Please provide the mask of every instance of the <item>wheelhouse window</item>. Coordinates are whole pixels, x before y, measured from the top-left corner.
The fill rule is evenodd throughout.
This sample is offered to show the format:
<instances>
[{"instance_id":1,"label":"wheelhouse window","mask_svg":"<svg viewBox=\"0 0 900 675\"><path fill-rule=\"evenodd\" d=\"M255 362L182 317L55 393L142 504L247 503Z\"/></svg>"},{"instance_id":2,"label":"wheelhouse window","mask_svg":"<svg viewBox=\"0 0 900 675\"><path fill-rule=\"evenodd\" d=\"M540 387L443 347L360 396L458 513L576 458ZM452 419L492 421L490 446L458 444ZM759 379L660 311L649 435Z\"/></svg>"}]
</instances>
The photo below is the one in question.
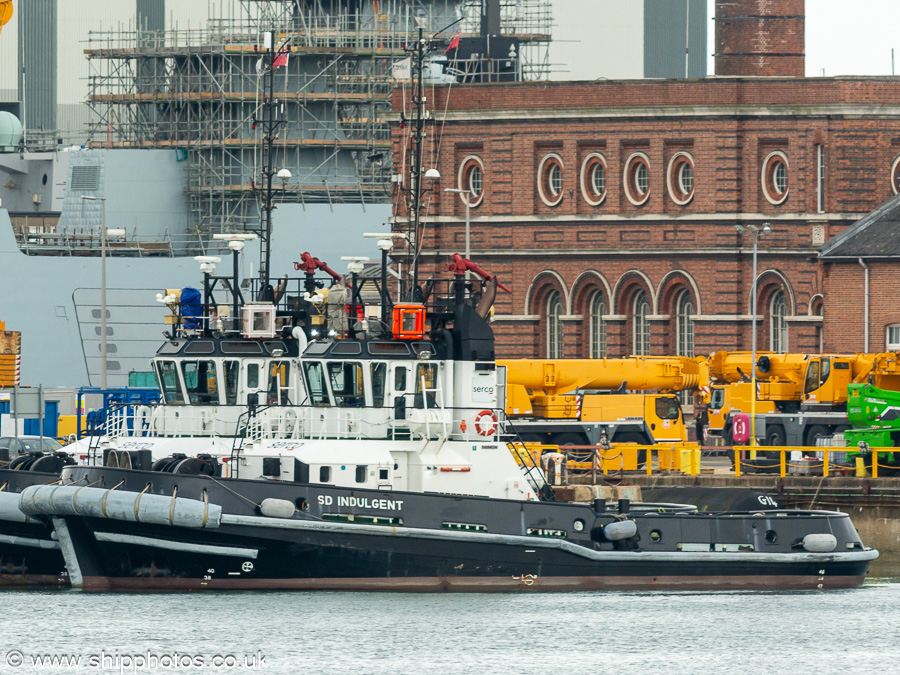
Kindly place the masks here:
<instances>
[{"instance_id":1,"label":"wheelhouse window","mask_svg":"<svg viewBox=\"0 0 900 675\"><path fill-rule=\"evenodd\" d=\"M770 346L771 350L777 353L785 353L788 347L787 312L787 300L784 291L778 291L773 296L771 301L770 310L771 327L770 328Z\"/></svg>"},{"instance_id":2,"label":"wheelhouse window","mask_svg":"<svg viewBox=\"0 0 900 675\"><path fill-rule=\"evenodd\" d=\"M331 483L331 478L332 472L330 466L320 466L319 473L319 483Z\"/></svg>"},{"instance_id":3,"label":"wheelhouse window","mask_svg":"<svg viewBox=\"0 0 900 675\"><path fill-rule=\"evenodd\" d=\"M240 361L228 360L223 362L225 401L227 405L235 405L237 402L238 388L240 369Z\"/></svg>"},{"instance_id":4,"label":"wheelhouse window","mask_svg":"<svg viewBox=\"0 0 900 675\"><path fill-rule=\"evenodd\" d=\"M182 364L182 373L190 403L197 403L206 404L219 402L218 385L215 362L211 360L190 361L184 360Z\"/></svg>"},{"instance_id":5,"label":"wheelhouse window","mask_svg":"<svg viewBox=\"0 0 900 675\"><path fill-rule=\"evenodd\" d=\"M358 362L328 362L329 377L336 405L348 407L361 407L365 405L365 396L362 364Z\"/></svg>"},{"instance_id":6,"label":"wheelhouse window","mask_svg":"<svg viewBox=\"0 0 900 675\"><path fill-rule=\"evenodd\" d=\"M633 308L634 333L633 337L634 351L634 355L643 356L649 355L650 351L650 332L649 323L650 305L646 291L640 291L635 298Z\"/></svg>"},{"instance_id":7,"label":"wheelhouse window","mask_svg":"<svg viewBox=\"0 0 900 675\"><path fill-rule=\"evenodd\" d=\"M374 407L383 407L384 403L387 374L387 364L383 362L374 362L370 364L370 369L372 396L372 403Z\"/></svg>"},{"instance_id":8,"label":"wheelhouse window","mask_svg":"<svg viewBox=\"0 0 900 675\"><path fill-rule=\"evenodd\" d=\"M324 369L322 363L317 361L304 361L303 366L310 403L315 406L330 406L330 401L325 378Z\"/></svg>"},{"instance_id":9,"label":"wheelhouse window","mask_svg":"<svg viewBox=\"0 0 900 675\"><path fill-rule=\"evenodd\" d=\"M247 366L247 385L249 389L255 389L259 387L259 378L260 366L256 363L249 363Z\"/></svg>"},{"instance_id":10,"label":"wheelhouse window","mask_svg":"<svg viewBox=\"0 0 900 675\"><path fill-rule=\"evenodd\" d=\"M405 367L401 366L395 368L394 375L394 392L407 392L407 382L409 369Z\"/></svg>"},{"instance_id":11,"label":"wheelhouse window","mask_svg":"<svg viewBox=\"0 0 900 675\"><path fill-rule=\"evenodd\" d=\"M290 361L271 361L269 367L268 404L286 405L290 403Z\"/></svg>"},{"instance_id":12,"label":"wheelhouse window","mask_svg":"<svg viewBox=\"0 0 900 675\"><path fill-rule=\"evenodd\" d=\"M420 408L424 407L431 408L437 407L436 391L437 387L437 365L432 363L430 364L418 364L416 371L415 398L415 407Z\"/></svg>"},{"instance_id":13,"label":"wheelhouse window","mask_svg":"<svg viewBox=\"0 0 900 675\"><path fill-rule=\"evenodd\" d=\"M562 347L563 342L562 323L561 318L563 311L562 297L559 291L553 290L548 297L546 307L546 331L547 357L551 359L562 358Z\"/></svg>"},{"instance_id":14,"label":"wheelhouse window","mask_svg":"<svg viewBox=\"0 0 900 675\"><path fill-rule=\"evenodd\" d=\"M592 295L589 307L590 354L590 358L605 358L607 353L607 343L606 326L604 317L607 313L607 308L605 297L601 291L597 291Z\"/></svg>"},{"instance_id":15,"label":"wheelhouse window","mask_svg":"<svg viewBox=\"0 0 900 675\"><path fill-rule=\"evenodd\" d=\"M184 404L185 400L180 385L177 366L174 361L157 361L156 368L160 391L161 390L165 404Z\"/></svg>"}]
</instances>

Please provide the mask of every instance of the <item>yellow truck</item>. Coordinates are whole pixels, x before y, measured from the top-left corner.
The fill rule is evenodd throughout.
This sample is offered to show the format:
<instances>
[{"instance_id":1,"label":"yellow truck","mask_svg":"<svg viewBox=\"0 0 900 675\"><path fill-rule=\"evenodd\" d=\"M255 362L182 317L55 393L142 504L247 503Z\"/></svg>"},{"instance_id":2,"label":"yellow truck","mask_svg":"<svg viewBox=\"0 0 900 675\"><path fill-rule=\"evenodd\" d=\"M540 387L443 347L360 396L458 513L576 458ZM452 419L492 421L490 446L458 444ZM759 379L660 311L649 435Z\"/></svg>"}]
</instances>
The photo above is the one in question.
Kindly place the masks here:
<instances>
[{"instance_id":1,"label":"yellow truck","mask_svg":"<svg viewBox=\"0 0 900 675\"><path fill-rule=\"evenodd\" d=\"M817 439L845 431L849 426L846 413L848 384L866 382L885 389L900 390L900 369L896 353L839 355L758 352L756 367L757 390L755 408L755 432L765 445L782 446L815 446ZM752 405L752 354L748 352L716 352L709 358L709 373L711 380L708 409L710 434L723 436L726 446L733 443L731 431L733 416L738 413L750 414Z\"/></svg>"},{"instance_id":2,"label":"yellow truck","mask_svg":"<svg viewBox=\"0 0 900 675\"><path fill-rule=\"evenodd\" d=\"M596 445L605 436L611 443L635 443L647 445L662 442L686 442L687 434L680 403L673 392L698 389L709 382L706 360L687 357L629 357L620 359L498 360L497 365L506 371L506 412L515 429L526 441L554 445Z\"/></svg>"}]
</instances>

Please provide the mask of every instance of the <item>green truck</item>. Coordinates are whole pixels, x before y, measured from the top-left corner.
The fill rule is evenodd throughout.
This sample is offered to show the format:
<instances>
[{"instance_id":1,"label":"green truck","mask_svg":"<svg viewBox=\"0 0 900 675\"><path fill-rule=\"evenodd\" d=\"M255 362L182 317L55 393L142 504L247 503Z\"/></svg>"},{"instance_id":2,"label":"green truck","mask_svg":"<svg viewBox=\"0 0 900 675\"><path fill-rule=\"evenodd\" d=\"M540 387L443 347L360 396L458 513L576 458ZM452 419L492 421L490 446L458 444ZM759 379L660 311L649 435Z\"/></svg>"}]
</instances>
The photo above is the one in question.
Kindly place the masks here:
<instances>
[{"instance_id":1,"label":"green truck","mask_svg":"<svg viewBox=\"0 0 900 675\"><path fill-rule=\"evenodd\" d=\"M867 467L871 467L872 453L868 448L899 448L896 452L878 453L878 465L879 475L894 475L900 472L900 392L882 389L870 384L861 383L848 385L847 412L848 420L853 427L844 432L845 446L855 448L846 455L851 463L857 457L862 457Z\"/></svg>"}]
</instances>

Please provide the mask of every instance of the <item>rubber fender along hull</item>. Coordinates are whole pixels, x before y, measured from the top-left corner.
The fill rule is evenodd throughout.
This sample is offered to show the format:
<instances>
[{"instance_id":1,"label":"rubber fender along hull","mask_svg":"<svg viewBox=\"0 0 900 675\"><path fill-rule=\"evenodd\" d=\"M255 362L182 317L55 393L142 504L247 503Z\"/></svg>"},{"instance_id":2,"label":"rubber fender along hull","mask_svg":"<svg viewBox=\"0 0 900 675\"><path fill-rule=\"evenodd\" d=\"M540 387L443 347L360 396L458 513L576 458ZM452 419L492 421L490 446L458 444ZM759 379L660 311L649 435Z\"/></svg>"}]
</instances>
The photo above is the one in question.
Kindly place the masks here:
<instances>
[{"instance_id":1,"label":"rubber fender along hull","mask_svg":"<svg viewBox=\"0 0 900 675\"><path fill-rule=\"evenodd\" d=\"M565 550L451 540L402 538L317 531L293 531L225 525L216 530L190 531L189 538L173 528L159 527L142 529L139 543L126 524L70 518L66 519L78 557L85 590L126 590L130 591L308 589L447 591L671 590L828 589L859 587L863 582L872 552L838 555L784 554L762 563L743 553L673 554L664 558L610 551L609 560L587 560Z\"/></svg>"}]
</instances>

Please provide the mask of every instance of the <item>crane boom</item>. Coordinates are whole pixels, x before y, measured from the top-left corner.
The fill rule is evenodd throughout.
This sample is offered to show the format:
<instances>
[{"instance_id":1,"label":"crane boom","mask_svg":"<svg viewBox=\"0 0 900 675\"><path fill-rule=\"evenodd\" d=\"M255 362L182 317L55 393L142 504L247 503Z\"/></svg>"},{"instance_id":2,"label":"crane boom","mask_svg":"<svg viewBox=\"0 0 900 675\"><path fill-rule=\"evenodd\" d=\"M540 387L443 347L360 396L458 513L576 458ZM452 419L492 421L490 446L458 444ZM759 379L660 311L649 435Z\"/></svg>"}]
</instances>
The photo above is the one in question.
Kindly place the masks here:
<instances>
[{"instance_id":1,"label":"crane boom","mask_svg":"<svg viewBox=\"0 0 900 675\"><path fill-rule=\"evenodd\" d=\"M507 383L523 386L533 391L540 391L549 396L585 389L610 390L624 389L646 391L650 390L673 391L697 389L709 385L708 367L705 360L688 357L643 357L634 356L625 358L542 360L525 359L509 360L498 360L497 365L507 367Z\"/></svg>"}]
</instances>

